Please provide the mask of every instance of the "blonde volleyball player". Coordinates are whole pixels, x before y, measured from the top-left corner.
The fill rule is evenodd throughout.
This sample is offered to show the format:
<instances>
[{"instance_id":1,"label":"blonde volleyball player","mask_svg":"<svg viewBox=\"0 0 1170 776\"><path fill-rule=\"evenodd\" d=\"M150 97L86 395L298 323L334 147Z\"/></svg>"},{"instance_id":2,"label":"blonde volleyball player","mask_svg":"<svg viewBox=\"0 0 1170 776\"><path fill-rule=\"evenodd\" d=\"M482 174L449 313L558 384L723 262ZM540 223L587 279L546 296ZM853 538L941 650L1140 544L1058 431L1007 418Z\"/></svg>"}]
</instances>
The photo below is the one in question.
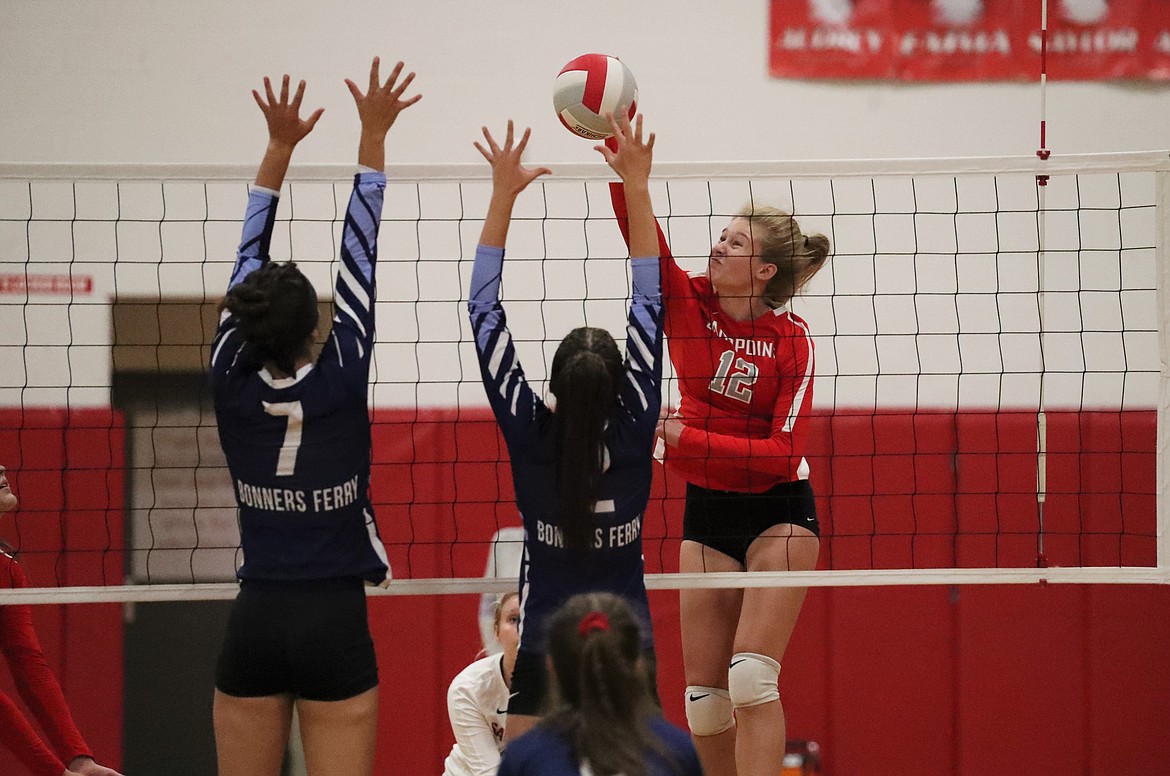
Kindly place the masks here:
<instances>
[{"instance_id":1,"label":"blonde volleyball player","mask_svg":"<svg viewBox=\"0 0 1170 776\"><path fill-rule=\"evenodd\" d=\"M548 658L560 704L528 734L511 743L504 753L498 774L502 776L698 776L703 774L694 747L684 731L665 721L643 679L640 625L624 598L608 593L591 593L574 596L547 621Z\"/></svg>"},{"instance_id":2,"label":"blonde volleyball player","mask_svg":"<svg viewBox=\"0 0 1170 776\"><path fill-rule=\"evenodd\" d=\"M667 467L688 482L680 560L681 572L813 570L819 553L819 528L805 454L814 374L813 341L807 324L789 309L790 301L827 261L830 241L821 234L805 234L789 213L755 205L731 219L710 250L706 272L686 273L675 262L659 229L666 333L682 396L679 412L659 423L658 435L665 440ZM708 776L777 774L785 751L785 717L777 686L781 662L806 595L804 588L761 588L753 589L692 589L679 592L688 722ZM618 224L626 233L628 213L622 184L610 184Z\"/></svg>"},{"instance_id":3,"label":"blonde volleyball player","mask_svg":"<svg viewBox=\"0 0 1170 776\"><path fill-rule=\"evenodd\" d=\"M49 667L33 625L30 605L0 605L0 651L5 655L18 692L37 720L44 737L31 725L17 705L0 691L0 742L15 755L33 776L122 776L113 770L97 764L73 719L60 686ZM0 589L26 588L27 582L23 570L9 552L9 548L0 541ZM0 464L0 515L13 511L20 505L8 479L6 468Z\"/></svg>"},{"instance_id":4,"label":"blonde volleyball player","mask_svg":"<svg viewBox=\"0 0 1170 776\"><path fill-rule=\"evenodd\" d=\"M509 451L517 504L526 531L521 571L521 634L505 736L509 742L533 726L544 709L547 693L545 625L548 617L574 593L607 590L626 597L642 627L642 642L651 672L653 643L642 556L641 523L650 492L653 448L661 398L661 305L657 244L648 184L654 136L643 142L641 117L634 128L626 121L613 126L619 137L616 153L605 148L606 160L630 187L631 262L633 281L624 361L612 336L603 329L584 327L573 330L560 342L550 369L550 388L557 403L550 409L528 383L516 353L499 296L505 242L516 196L548 169L528 169L520 163L530 132L515 142L511 121L502 147L484 127L486 145L474 144L492 167L493 191L474 262L469 299L469 312L486 393Z\"/></svg>"},{"instance_id":5,"label":"blonde volleyball player","mask_svg":"<svg viewBox=\"0 0 1170 776\"><path fill-rule=\"evenodd\" d=\"M520 637L519 633L520 617L519 594L513 590L497 600L494 607L494 638L502 648L502 654L490 654L474 662L458 674L450 684L447 695L448 715L456 741L444 764L444 776L495 776L503 748L505 727L510 688Z\"/></svg>"},{"instance_id":6,"label":"blonde volleyball player","mask_svg":"<svg viewBox=\"0 0 1170 776\"><path fill-rule=\"evenodd\" d=\"M309 776L371 774L377 725L377 666L368 624L364 585L385 582L389 570L369 499L371 431L367 402L369 370L375 335L377 241L385 185L385 137L401 112L420 99L402 97L414 74L403 77L400 62L383 84L374 58L366 92L348 80L361 122L357 172L345 219L334 298L337 311L320 357L314 362L309 353L317 323L317 297L312 285L294 264L270 262L269 251L279 192L294 148L313 128L322 111L300 118L304 81L290 101L288 75L277 96L265 78L265 96L253 93L268 123L269 143L248 201L241 244L211 351L211 378L219 435L236 492L244 561L238 572L240 587L216 670L214 723L220 776L278 776L295 704Z\"/></svg>"}]
</instances>

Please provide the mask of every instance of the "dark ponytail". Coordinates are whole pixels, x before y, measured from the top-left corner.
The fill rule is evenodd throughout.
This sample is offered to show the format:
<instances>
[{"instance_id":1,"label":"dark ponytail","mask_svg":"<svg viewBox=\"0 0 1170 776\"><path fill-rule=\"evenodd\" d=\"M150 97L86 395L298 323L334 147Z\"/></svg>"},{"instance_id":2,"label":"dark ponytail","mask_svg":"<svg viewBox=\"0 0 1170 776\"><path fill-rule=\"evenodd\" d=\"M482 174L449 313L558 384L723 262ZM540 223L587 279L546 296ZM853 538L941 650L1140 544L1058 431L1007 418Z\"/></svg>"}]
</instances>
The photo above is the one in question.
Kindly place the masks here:
<instances>
[{"instance_id":1,"label":"dark ponytail","mask_svg":"<svg viewBox=\"0 0 1170 776\"><path fill-rule=\"evenodd\" d=\"M647 776L647 755L653 753L669 761L665 748L651 732L647 723L654 709L641 664L641 628L628 606L620 597L607 593L591 593L574 596L550 619L548 627L548 647L557 693L562 705L547 718L546 724L566 735L578 764L587 761L595 776Z\"/></svg>"},{"instance_id":2,"label":"dark ponytail","mask_svg":"<svg viewBox=\"0 0 1170 776\"><path fill-rule=\"evenodd\" d=\"M229 290L220 306L238 318L240 331L251 347L251 366L258 369L271 360L285 375L295 375L297 359L307 355L306 343L318 323L317 296L312 285L294 263L269 262L251 273L242 281Z\"/></svg>"},{"instance_id":3,"label":"dark ponytail","mask_svg":"<svg viewBox=\"0 0 1170 776\"><path fill-rule=\"evenodd\" d=\"M565 538L566 547L577 550L588 549L592 544L593 514L605 465L604 431L607 423L614 413L620 382L624 372L621 355L611 335L603 329L583 327L572 330L563 340L553 358L549 387L556 398L556 435L559 458L557 464L558 496L558 524Z\"/></svg>"}]
</instances>

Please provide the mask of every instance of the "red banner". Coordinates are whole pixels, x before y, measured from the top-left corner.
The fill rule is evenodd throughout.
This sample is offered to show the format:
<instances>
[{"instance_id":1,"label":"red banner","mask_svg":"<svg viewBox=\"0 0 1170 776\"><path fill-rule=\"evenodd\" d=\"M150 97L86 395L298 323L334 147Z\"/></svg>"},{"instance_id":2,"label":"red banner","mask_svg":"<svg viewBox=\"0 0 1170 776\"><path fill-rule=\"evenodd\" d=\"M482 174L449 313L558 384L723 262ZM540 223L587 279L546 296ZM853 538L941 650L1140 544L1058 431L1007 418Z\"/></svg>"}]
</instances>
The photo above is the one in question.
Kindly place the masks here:
<instances>
[{"instance_id":1,"label":"red banner","mask_svg":"<svg viewBox=\"0 0 1170 776\"><path fill-rule=\"evenodd\" d=\"M93 290L93 277L88 275L42 274L0 274L0 294L55 295L89 295Z\"/></svg>"},{"instance_id":2,"label":"red banner","mask_svg":"<svg viewBox=\"0 0 1170 776\"><path fill-rule=\"evenodd\" d=\"M813 79L871 79L916 81L1036 80L1041 73L1041 0L771 0L770 71L774 77ZM1048 0L1047 73L1052 80L1170 80L1170 0Z\"/></svg>"}]
</instances>

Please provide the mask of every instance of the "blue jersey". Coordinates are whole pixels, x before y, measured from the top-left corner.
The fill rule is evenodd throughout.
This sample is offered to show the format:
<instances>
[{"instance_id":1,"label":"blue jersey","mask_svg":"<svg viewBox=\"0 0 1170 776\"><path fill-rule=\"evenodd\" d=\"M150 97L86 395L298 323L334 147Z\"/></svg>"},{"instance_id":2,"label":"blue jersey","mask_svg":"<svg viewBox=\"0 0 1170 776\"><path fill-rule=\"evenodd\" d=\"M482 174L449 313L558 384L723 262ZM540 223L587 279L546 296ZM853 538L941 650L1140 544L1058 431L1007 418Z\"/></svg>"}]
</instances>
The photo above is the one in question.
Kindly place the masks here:
<instances>
[{"instance_id":1,"label":"blue jersey","mask_svg":"<svg viewBox=\"0 0 1170 776\"><path fill-rule=\"evenodd\" d=\"M649 497L652 477L652 455L661 402L662 308L658 258L633 258L633 290L628 320L625 374L615 409L605 432L606 467L601 479L591 546L586 550L567 550L558 523L557 451L553 413L530 387L518 359L498 295L504 253L502 249L479 246L472 275L469 309L485 389L510 454L517 505L526 529L520 583L522 617L521 650L540 653L545 651L544 624L569 597L582 592L607 591L624 597L643 625L644 647L652 647L649 608L645 586L641 536L643 516Z\"/></svg>"},{"instance_id":2,"label":"blue jersey","mask_svg":"<svg viewBox=\"0 0 1170 776\"><path fill-rule=\"evenodd\" d=\"M387 577L388 565L369 499L371 433L367 402L369 369L374 339L374 319L376 244L386 180L382 173L358 173L346 214L334 300L336 311L331 331L316 364L305 365L293 377L276 378L251 358L234 316L225 310L212 346L210 367L218 429L238 503L243 555L240 579L291 580L358 577L377 584ZM267 261L278 199L269 192L251 191L240 246L229 289Z\"/></svg>"},{"instance_id":3,"label":"blue jersey","mask_svg":"<svg viewBox=\"0 0 1170 776\"><path fill-rule=\"evenodd\" d=\"M510 743L504 752L497 776L580 776L586 772L578 762L567 735L542 724ZM667 756L654 752L646 753L647 772L652 776L701 776L703 772L696 751L688 733L661 718L652 718L648 724L652 735L657 738Z\"/></svg>"}]
</instances>

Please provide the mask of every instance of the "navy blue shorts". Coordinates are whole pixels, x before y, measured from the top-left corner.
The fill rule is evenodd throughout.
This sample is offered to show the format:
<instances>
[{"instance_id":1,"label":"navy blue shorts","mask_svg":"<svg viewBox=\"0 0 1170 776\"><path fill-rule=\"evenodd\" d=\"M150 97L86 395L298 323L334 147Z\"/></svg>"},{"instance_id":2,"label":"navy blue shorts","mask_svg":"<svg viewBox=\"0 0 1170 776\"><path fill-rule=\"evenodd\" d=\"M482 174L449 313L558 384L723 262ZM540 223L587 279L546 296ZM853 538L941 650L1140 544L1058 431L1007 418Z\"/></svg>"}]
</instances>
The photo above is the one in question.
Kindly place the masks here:
<instances>
[{"instance_id":1,"label":"navy blue shorts","mask_svg":"<svg viewBox=\"0 0 1170 776\"><path fill-rule=\"evenodd\" d=\"M373 642L369 631L364 581L356 578L285 582L244 580L229 617L227 632L216 668L216 686L222 693L239 697L259 697L285 694L314 701L339 701L354 697L378 685L378 673Z\"/></svg>"},{"instance_id":2,"label":"navy blue shorts","mask_svg":"<svg viewBox=\"0 0 1170 776\"><path fill-rule=\"evenodd\" d=\"M774 525L790 524L806 528L819 537L819 530L814 493L808 480L797 480L778 484L763 493L749 493L714 490L688 483L683 525L683 539L697 542L723 553L745 565L748 549L753 541Z\"/></svg>"}]
</instances>

